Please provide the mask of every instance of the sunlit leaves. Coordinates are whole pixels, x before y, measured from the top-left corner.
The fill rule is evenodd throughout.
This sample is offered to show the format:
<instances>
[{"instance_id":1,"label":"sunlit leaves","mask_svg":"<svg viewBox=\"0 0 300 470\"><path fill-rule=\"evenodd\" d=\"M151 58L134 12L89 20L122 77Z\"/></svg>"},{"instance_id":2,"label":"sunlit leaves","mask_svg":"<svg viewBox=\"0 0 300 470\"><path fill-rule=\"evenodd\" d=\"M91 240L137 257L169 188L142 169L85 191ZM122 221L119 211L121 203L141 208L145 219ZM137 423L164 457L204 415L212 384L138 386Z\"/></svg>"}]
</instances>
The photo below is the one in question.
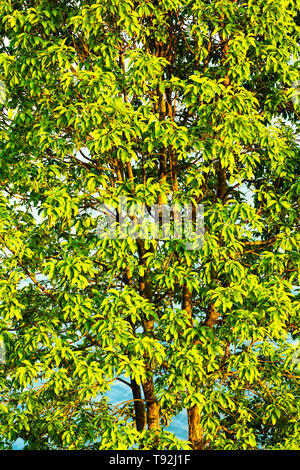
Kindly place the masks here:
<instances>
[{"instance_id":1,"label":"sunlit leaves","mask_svg":"<svg viewBox=\"0 0 300 470\"><path fill-rule=\"evenodd\" d=\"M125 449L130 448L185 449L190 445L166 431L166 426L183 409L198 406L206 449L298 448L299 444L299 365L295 359L299 329L298 279L299 275L299 240L297 220L299 198L297 132L298 107L291 90L298 79L296 5L288 0L211 1L114 1L66 2L64 6L36 0L26 9L23 2L1 0L0 11L0 78L7 87L7 102L0 105L0 334L6 345L6 364L0 364L0 431L2 448L8 448L21 436L29 449ZM118 222L119 196L126 196L134 219L137 202L143 202L148 210L161 199L180 204L204 204L204 245L198 250L188 250L184 239L108 239L99 235L100 205L107 204ZM113 406L109 400L112 387L122 383L132 395L132 381L141 386L153 379L153 399L159 402L160 431L136 430L132 398ZM190 305L182 300L187 289L191 295Z\"/></svg>"}]
</instances>

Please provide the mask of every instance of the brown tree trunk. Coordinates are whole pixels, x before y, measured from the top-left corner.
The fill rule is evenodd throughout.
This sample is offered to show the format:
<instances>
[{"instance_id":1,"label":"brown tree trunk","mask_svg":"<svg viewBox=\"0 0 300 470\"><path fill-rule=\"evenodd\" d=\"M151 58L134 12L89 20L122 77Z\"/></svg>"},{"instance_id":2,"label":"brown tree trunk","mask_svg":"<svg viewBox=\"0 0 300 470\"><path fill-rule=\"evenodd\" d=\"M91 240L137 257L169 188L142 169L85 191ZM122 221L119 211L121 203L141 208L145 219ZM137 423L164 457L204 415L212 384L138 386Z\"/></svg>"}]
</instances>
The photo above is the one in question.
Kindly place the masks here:
<instances>
[{"instance_id":1,"label":"brown tree trunk","mask_svg":"<svg viewBox=\"0 0 300 470\"><path fill-rule=\"evenodd\" d=\"M159 406L154 390L154 383L152 377L143 382L143 389L145 397L147 408L147 424L149 430L158 430L160 426L159 417Z\"/></svg>"},{"instance_id":2,"label":"brown tree trunk","mask_svg":"<svg viewBox=\"0 0 300 470\"><path fill-rule=\"evenodd\" d=\"M146 421L146 415L145 406L144 402L142 398L141 388L139 384L137 383L135 379L131 378L131 386L132 394L134 402L135 417L136 429L140 432L145 429ZM129 267L127 266L124 273L123 280L126 285L131 286L132 284L132 276ZM135 333L135 324L131 320L130 316L126 319L131 325L133 333Z\"/></svg>"},{"instance_id":3,"label":"brown tree trunk","mask_svg":"<svg viewBox=\"0 0 300 470\"><path fill-rule=\"evenodd\" d=\"M197 404L194 404L191 408L187 409L188 425L188 439L192 446L193 450L198 450L203 449L203 435L200 422L200 414L199 409ZM188 286L184 284L183 289L183 296L182 309L188 313L190 320L191 326L193 326L192 309L192 293Z\"/></svg>"},{"instance_id":4,"label":"brown tree trunk","mask_svg":"<svg viewBox=\"0 0 300 470\"><path fill-rule=\"evenodd\" d=\"M221 162L219 162L218 176L217 193L217 197L223 201L224 203L225 196L227 192L227 186L226 173L226 169L221 166Z\"/></svg>"},{"instance_id":5,"label":"brown tree trunk","mask_svg":"<svg viewBox=\"0 0 300 470\"><path fill-rule=\"evenodd\" d=\"M151 367L149 363L149 358L145 355L146 367L146 380L142 384L147 410L146 417L147 415L147 425L149 430L157 429L158 430L160 426L159 413L159 406L157 398L155 394L153 377ZM145 271L144 276L140 276L139 284L139 288L141 296L147 299L151 302L152 300L152 291L150 282ZM152 337L154 328L154 322L152 318L148 318L143 320L143 332ZM140 262L146 269L146 261L143 257L145 253L144 245L138 240L138 247Z\"/></svg>"},{"instance_id":6,"label":"brown tree trunk","mask_svg":"<svg viewBox=\"0 0 300 470\"><path fill-rule=\"evenodd\" d=\"M212 328L215 324L217 321L219 317L219 311L218 313L214 305L215 304L210 303L208 305L206 316L206 318L204 322L204 325L209 327Z\"/></svg>"},{"instance_id":7,"label":"brown tree trunk","mask_svg":"<svg viewBox=\"0 0 300 470\"><path fill-rule=\"evenodd\" d=\"M203 450L204 446L202 428L201 430L200 420L200 416L199 409L197 404L195 404L195 405L187 410L188 424L188 439L190 442L192 446L193 450Z\"/></svg>"},{"instance_id":8,"label":"brown tree trunk","mask_svg":"<svg viewBox=\"0 0 300 470\"><path fill-rule=\"evenodd\" d=\"M131 385L134 401L135 416L136 428L139 432L143 431L145 428L146 423L146 419L145 406L143 401L140 387L134 379L131 380Z\"/></svg>"}]
</instances>

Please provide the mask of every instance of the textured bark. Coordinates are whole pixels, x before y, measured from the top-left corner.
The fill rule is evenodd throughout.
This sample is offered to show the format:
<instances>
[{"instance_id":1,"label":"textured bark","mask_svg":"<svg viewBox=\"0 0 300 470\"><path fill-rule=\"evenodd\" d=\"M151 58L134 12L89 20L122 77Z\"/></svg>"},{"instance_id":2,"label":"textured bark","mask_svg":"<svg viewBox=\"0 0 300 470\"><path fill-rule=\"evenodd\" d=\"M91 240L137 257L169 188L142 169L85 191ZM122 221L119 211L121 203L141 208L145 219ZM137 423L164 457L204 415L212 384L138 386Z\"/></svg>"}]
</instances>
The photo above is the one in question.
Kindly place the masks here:
<instances>
[{"instance_id":1,"label":"textured bark","mask_svg":"<svg viewBox=\"0 0 300 470\"><path fill-rule=\"evenodd\" d=\"M146 423L146 413L144 401L142 397L141 388L137 383L135 379L131 378L131 387L134 403L135 417L136 429L141 432L145 429ZM123 278L123 280L126 285L132 285L132 276L128 266L127 265ZM133 332L135 332L135 324L131 320L130 316L126 319L131 325Z\"/></svg>"},{"instance_id":2,"label":"textured bark","mask_svg":"<svg viewBox=\"0 0 300 470\"><path fill-rule=\"evenodd\" d=\"M145 406L143 401L140 387L134 379L132 379L131 382L131 386L134 400L135 418L136 425L136 429L141 432L145 429L146 421L146 417Z\"/></svg>"},{"instance_id":3,"label":"textured bark","mask_svg":"<svg viewBox=\"0 0 300 470\"><path fill-rule=\"evenodd\" d=\"M195 405L188 409L187 408L188 426L188 438L194 450L199 450L203 448L203 435L200 422L200 415L198 405ZM190 320L191 326L193 326L192 309L192 293L188 286L184 284L183 291L183 297L182 308L188 313ZM199 341L195 341L195 345L196 343Z\"/></svg>"},{"instance_id":4,"label":"textured bark","mask_svg":"<svg viewBox=\"0 0 300 470\"><path fill-rule=\"evenodd\" d=\"M149 430L157 429L158 430L160 426L159 417L159 405L157 399L155 395L154 388L153 378L151 377L143 383L143 389L145 397L147 408L147 424Z\"/></svg>"},{"instance_id":5,"label":"textured bark","mask_svg":"<svg viewBox=\"0 0 300 470\"><path fill-rule=\"evenodd\" d=\"M190 321L191 325L193 325L192 314L192 293L186 284L183 287L183 296L182 309L186 311L188 314Z\"/></svg>"},{"instance_id":6,"label":"textured bark","mask_svg":"<svg viewBox=\"0 0 300 470\"><path fill-rule=\"evenodd\" d=\"M219 317L219 313L216 310L214 304L210 303L208 306L206 316L206 320L205 318L204 325L205 325L211 328L212 328L217 321Z\"/></svg>"},{"instance_id":7,"label":"textured bark","mask_svg":"<svg viewBox=\"0 0 300 470\"><path fill-rule=\"evenodd\" d=\"M188 435L189 435L188 439L191 443L193 450L203 450L204 446L203 435L200 423L200 415L198 406L195 403L195 405L187 410L188 422Z\"/></svg>"},{"instance_id":8,"label":"textured bark","mask_svg":"<svg viewBox=\"0 0 300 470\"><path fill-rule=\"evenodd\" d=\"M217 196L220 199L224 202L226 201L224 201L227 191L226 170L227 169L222 168L221 163L219 163L218 176Z\"/></svg>"},{"instance_id":9,"label":"textured bark","mask_svg":"<svg viewBox=\"0 0 300 470\"><path fill-rule=\"evenodd\" d=\"M145 355L146 368L146 372L147 378L142 384L145 399L147 410L146 416L147 418L147 425L149 430L159 429L160 425L159 414L159 406L158 401L155 395L154 384L149 358ZM146 273L142 276L140 276L139 285L140 295L152 302L152 292L151 285ZM152 336L154 328L154 322L152 318L148 318L143 320L143 327L144 331L147 335ZM145 253L144 247L140 240L138 243L138 248L139 252L140 262L142 266L146 267L146 263L143 257Z\"/></svg>"}]
</instances>

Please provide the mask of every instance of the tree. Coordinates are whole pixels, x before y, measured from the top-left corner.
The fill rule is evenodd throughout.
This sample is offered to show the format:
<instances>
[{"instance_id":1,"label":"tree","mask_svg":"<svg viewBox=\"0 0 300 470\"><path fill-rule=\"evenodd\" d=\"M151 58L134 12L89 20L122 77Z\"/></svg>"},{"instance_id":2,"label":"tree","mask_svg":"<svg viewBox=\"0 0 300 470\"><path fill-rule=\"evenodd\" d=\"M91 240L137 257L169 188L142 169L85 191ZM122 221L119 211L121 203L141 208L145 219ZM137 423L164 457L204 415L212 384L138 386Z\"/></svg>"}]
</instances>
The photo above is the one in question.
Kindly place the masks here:
<instances>
[{"instance_id":1,"label":"tree","mask_svg":"<svg viewBox=\"0 0 300 470\"><path fill-rule=\"evenodd\" d=\"M0 8L0 78L6 85L6 102L0 105L0 254L1 258L0 305L0 332L6 348L6 362L0 365L0 431L2 448L9 449L17 438L23 438L28 449L216 449L299 449L299 370L293 358L295 340L299 334L299 297L297 287L299 233L297 217L299 161L296 134L299 125L295 83L298 77L299 32L296 1L284 0L121 0L30 0L2 0ZM103 238L97 231L101 218L98 207L108 203L117 209L120 196L133 203L158 204L201 204L204 208L205 237L201 249L189 250L184 239ZM168 432L167 425L181 410L187 410L188 424L187 443ZM133 399L113 408L107 397L113 382L127 383Z\"/></svg>"}]
</instances>

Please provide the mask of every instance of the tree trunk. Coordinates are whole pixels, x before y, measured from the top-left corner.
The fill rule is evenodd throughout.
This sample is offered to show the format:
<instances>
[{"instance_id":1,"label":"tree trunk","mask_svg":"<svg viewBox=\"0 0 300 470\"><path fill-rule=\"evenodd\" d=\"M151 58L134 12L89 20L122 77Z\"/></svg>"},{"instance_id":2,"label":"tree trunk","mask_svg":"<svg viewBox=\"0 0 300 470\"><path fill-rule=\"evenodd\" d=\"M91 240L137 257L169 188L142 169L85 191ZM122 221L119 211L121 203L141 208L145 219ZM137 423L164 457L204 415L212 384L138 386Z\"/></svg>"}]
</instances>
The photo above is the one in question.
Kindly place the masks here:
<instances>
[{"instance_id":1,"label":"tree trunk","mask_svg":"<svg viewBox=\"0 0 300 470\"><path fill-rule=\"evenodd\" d=\"M226 170L226 169L222 167L221 162L219 162L218 177L217 196L220 199L224 202L226 202L224 200L226 195L227 189Z\"/></svg>"},{"instance_id":2,"label":"tree trunk","mask_svg":"<svg viewBox=\"0 0 300 470\"><path fill-rule=\"evenodd\" d=\"M160 426L159 413L159 406L158 401L155 395L154 382L151 367L149 362L149 358L145 355L146 365L146 374L147 378L142 384L143 389L146 403L147 411L147 425L149 430L156 429L158 430ZM139 289L141 296L147 299L151 302L152 300L152 294L151 285L146 273L140 277L139 284ZM153 336L154 326L154 322L152 318L148 318L143 320L143 328L145 333L150 336ZM146 262L143 257L145 253L144 246L138 240L138 246L139 252L140 262L142 266L146 267Z\"/></svg>"},{"instance_id":3,"label":"tree trunk","mask_svg":"<svg viewBox=\"0 0 300 470\"><path fill-rule=\"evenodd\" d=\"M147 406L147 424L149 430L158 430L160 426L159 419L159 406L154 390L154 383L152 377L143 382L143 389Z\"/></svg>"},{"instance_id":4,"label":"tree trunk","mask_svg":"<svg viewBox=\"0 0 300 470\"><path fill-rule=\"evenodd\" d=\"M135 417L136 429L140 432L145 429L146 422L146 418L145 405L142 396L141 392L141 388L138 384L135 379L131 378L131 387L134 403ZM132 284L132 278L130 270L127 265L123 278L124 284L131 286ZM131 324L132 330L135 334L135 325L128 316L127 321Z\"/></svg>"},{"instance_id":5,"label":"tree trunk","mask_svg":"<svg viewBox=\"0 0 300 470\"><path fill-rule=\"evenodd\" d=\"M191 408L187 409L188 425L188 438L194 450L198 450L203 449L203 435L200 422L200 415L198 405L194 404ZM192 293L190 289L185 284L183 287L183 297L182 308L188 313L190 320L191 326L193 326L192 309Z\"/></svg>"},{"instance_id":6,"label":"tree trunk","mask_svg":"<svg viewBox=\"0 0 300 470\"><path fill-rule=\"evenodd\" d=\"M131 380L131 385L134 401L135 416L136 428L139 432L143 431L145 429L146 421L145 406L143 401L140 387L134 379Z\"/></svg>"},{"instance_id":7,"label":"tree trunk","mask_svg":"<svg viewBox=\"0 0 300 470\"><path fill-rule=\"evenodd\" d=\"M203 450L204 446L202 428L201 430L200 419L200 415L198 405L195 404L195 405L187 410L188 424L188 439L190 442L192 446L193 450Z\"/></svg>"}]
</instances>

